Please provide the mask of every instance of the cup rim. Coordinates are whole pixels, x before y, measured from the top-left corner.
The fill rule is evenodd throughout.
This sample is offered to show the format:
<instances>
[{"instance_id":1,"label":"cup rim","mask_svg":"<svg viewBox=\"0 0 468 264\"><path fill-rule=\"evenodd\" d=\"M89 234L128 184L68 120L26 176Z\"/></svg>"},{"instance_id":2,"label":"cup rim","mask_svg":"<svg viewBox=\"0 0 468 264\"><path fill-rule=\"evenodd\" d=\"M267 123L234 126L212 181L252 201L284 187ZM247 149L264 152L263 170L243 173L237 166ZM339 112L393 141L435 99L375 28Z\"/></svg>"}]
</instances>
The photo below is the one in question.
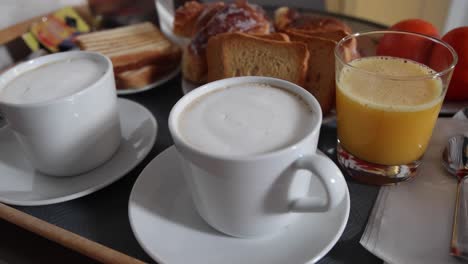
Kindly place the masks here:
<instances>
[{"instance_id":1,"label":"cup rim","mask_svg":"<svg viewBox=\"0 0 468 264\"><path fill-rule=\"evenodd\" d=\"M415 80L422 80L438 78L447 74L453 71L458 61L458 56L456 52L453 47L441 39L436 38L431 36L418 33L404 31L390 30L380 30L376 31L359 32L346 36L339 41L336 45L334 51L335 58L342 64L351 69L370 75L381 77L386 79L395 80L406 80L410 81ZM441 71L435 71L435 73L421 75L411 76L395 76L373 72L354 66L343 60L339 53L339 47L343 46L343 43L351 39L361 37L361 36L376 35L377 34L390 34L411 35L423 38L437 43L443 46L448 49L451 54L453 58L452 62L448 67Z\"/></svg>"},{"instance_id":2,"label":"cup rim","mask_svg":"<svg viewBox=\"0 0 468 264\"><path fill-rule=\"evenodd\" d=\"M288 81L270 77L254 76L245 76L243 77L236 77L228 78L208 83L197 88L183 96L173 107L170 111L168 125L170 133L175 142L195 153L201 155L214 159L233 161L256 161L282 155L292 150L296 150L300 145L319 130L322 122L322 113L320 105L315 97L302 87ZM299 96L311 107L317 118L307 134L298 141L285 147L276 150L258 154L235 155L210 153L190 144L183 139L179 132L178 125L178 118L185 108L192 102L201 96L228 86L247 84L248 83L257 83L270 85L275 87L284 88L294 93Z\"/></svg>"},{"instance_id":3,"label":"cup rim","mask_svg":"<svg viewBox=\"0 0 468 264\"><path fill-rule=\"evenodd\" d=\"M0 90L16 78L24 73L35 69L45 64L57 62L63 60L77 58L97 58L100 62L104 62L105 66L105 72L97 80L90 85L72 94L49 100L30 103L15 103L2 101L0 97L0 104L3 105L12 107L33 108L62 102L70 100L74 97L82 95L93 89L94 87L102 85L102 84L109 75L113 74L113 65L109 58L97 52L81 51L68 51L66 52L56 53L43 56L22 62L8 70L0 74L0 78L4 78L11 75L13 76L5 83L0 83Z\"/></svg>"}]
</instances>

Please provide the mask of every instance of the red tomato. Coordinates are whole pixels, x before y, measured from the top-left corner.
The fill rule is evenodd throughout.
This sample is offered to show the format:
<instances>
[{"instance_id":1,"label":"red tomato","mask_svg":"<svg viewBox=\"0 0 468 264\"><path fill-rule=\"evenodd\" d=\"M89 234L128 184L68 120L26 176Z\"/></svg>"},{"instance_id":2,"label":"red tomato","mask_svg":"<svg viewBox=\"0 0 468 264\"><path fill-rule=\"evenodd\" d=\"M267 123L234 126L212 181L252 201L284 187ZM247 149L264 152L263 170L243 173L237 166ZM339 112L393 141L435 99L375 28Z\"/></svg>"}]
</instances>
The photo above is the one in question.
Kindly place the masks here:
<instances>
[{"instance_id":1,"label":"red tomato","mask_svg":"<svg viewBox=\"0 0 468 264\"><path fill-rule=\"evenodd\" d=\"M428 59L432 46L432 42L419 37L395 34L388 34L383 36L377 47L377 55L382 56L390 56L410 59L422 63L426 63ZM418 33L427 35L438 38L439 36L437 29L430 23L420 19L407 19L399 22L391 27L390 30L404 31Z\"/></svg>"},{"instance_id":2,"label":"red tomato","mask_svg":"<svg viewBox=\"0 0 468 264\"><path fill-rule=\"evenodd\" d=\"M453 73L446 96L448 100L468 100L468 26L467 26L454 29L444 35L442 39L453 47L458 56L458 62ZM438 71L440 71L448 67L451 62L451 56L446 49L441 46L435 46L433 50L429 66Z\"/></svg>"}]
</instances>

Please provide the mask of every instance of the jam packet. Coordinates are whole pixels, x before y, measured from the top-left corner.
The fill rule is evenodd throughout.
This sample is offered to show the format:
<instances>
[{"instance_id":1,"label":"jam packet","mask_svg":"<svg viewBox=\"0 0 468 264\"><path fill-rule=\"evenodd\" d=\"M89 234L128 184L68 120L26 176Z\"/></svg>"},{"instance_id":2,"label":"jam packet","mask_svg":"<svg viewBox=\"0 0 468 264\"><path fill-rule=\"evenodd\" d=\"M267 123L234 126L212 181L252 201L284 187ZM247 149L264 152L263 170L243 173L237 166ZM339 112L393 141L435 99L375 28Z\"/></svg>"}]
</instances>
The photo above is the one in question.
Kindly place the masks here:
<instances>
[{"instance_id":1,"label":"jam packet","mask_svg":"<svg viewBox=\"0 0 468 264\"><path fill-rule=\"evenodd\" d=\"M90 27L78 14L72 7L65 7L48 16L43 17L41 21L32 24L30 31L31 33L43 47L52 52L64 51L77 48L72 40L74 36L82 33L86 33L90 31Z\"/></svg>"}]
</instances>

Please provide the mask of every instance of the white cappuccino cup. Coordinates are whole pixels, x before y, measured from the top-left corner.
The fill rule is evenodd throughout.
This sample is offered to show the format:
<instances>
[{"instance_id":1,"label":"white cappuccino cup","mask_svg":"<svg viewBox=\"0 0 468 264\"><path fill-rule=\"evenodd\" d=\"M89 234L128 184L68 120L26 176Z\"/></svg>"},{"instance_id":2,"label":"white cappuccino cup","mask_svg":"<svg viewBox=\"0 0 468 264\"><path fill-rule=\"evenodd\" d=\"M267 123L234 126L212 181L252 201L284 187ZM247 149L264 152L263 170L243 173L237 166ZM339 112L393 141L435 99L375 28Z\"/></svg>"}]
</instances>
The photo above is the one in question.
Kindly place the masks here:
<instances>
[{"instance_id":1,"label":"white cappuccino cup","mask_svg":"<svg viewBox=\"0 0 468 264\"><path fill-rule=\"evenodd\" d=\"M226 234L237 237L251 237L267 235L278 231L290 224L302 213L315 212L324 212L332 209L344 199L347 187L342 178L342 173L331 160L316 152L322 117L320 105L312 95L302 88L290 82L268 77L236 77L209 83L194 90L178 101L171 111L169 119L169 128L176 148L180 154L183 173L197 210L201 217L214 228ZM311 177L318 177L325 190L325 197L309 192ZM313 173L300 173L302 169Z\"/></svg>"},{"instance_id":2,"label":"white cappuccino cup","mask_svg":"<svg viewBox=\"0 0 468 264\"><path fill-rule=\"evenodd\" d=\"M0 75L0 114L7 125L0 129L11 129L24 150L25 155L36 169L45 174L57 176L66 176L77 175L93 169L105 162L116 152L121 141L121 133L112 63L107 57L96 53L73 51L44 56L22 63Z\"/></svg>"}]
</instances>

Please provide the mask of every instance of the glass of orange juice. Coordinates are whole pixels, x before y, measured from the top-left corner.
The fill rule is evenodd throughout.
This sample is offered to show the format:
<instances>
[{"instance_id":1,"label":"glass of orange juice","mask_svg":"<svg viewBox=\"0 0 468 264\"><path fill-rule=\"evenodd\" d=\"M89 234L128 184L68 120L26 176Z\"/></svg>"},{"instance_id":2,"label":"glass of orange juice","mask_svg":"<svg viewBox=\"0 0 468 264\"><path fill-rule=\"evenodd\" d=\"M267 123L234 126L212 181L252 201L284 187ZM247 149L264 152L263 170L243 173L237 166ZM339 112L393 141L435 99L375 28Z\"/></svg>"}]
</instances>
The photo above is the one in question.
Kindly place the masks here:
<instances>
[{"instance_id":1,"label":"glass of orange juice","mask_svg":"<svg viewBox=\"0 0 468 264\"><path fill-rule=\"evenodd\" d=\"M375 31L347 36L338 43L335 50L336 82L336 104L338 139L337 153L340 165L355 179L364 183L381 185L394 184L414 177L430 139L454 68L457 62L457 54L449 45L438 39L414 33L393 31Z\"/></svg>"}]
</instances>

